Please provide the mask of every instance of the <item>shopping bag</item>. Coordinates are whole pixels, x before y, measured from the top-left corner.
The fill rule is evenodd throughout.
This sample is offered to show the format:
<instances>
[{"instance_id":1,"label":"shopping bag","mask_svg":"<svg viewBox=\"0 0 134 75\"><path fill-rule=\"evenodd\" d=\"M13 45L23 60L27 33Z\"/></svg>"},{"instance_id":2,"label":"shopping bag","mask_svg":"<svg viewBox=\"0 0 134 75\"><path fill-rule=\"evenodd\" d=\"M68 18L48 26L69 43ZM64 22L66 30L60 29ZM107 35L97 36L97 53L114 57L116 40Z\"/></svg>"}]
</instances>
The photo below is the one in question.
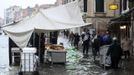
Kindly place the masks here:
<instances>
[{"instance_id":1,"label":"shopping bag","mask_svg":"<svg viewBox=\"0 0 134 75\"><path fill-rule=\"evenodd\" d=\"M110 66L111 62L111 60L110 56L106 56L105 62L105 66Z\"/></svg>"},{"instance_id":2,"label":"shopping bag","mask_svg":"<svg viewBox=\"0 0 134 75\"><path fill-rule=\"evenodd\" d=\"M83 45L83 42L81 38L79 44L82 45Z\"/></svg>"}]
</instances>

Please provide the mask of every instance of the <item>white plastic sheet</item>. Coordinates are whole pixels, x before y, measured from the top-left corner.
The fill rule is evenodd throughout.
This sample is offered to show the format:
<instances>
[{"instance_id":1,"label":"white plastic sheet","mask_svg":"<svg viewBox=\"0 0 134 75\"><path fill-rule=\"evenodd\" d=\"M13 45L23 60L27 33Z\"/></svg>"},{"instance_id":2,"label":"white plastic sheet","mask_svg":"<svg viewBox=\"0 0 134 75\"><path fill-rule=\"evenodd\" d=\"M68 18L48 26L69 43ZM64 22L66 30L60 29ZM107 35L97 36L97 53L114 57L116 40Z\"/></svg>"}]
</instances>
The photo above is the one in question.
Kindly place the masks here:
<instances>
[{"instance_id":1,"label":"white plastic sheet","mask_svg":"<svg viewBox=\"0 0 134 75\"><path fill-rule=\"evenodd\" d=\"M22 48L26 47L33 31L39 32L44 31L42 32L47 31L51 31L65 29L77 27L84 26L89 24L91 23L84 23L83 19L82 18L78 4L78 3L79 2L75 1L64 5L62 5L57 7L44 10L43 9L39 10L40 11L35 14L35 15L25 19L18 23L13 24L2 28L7 35L21 48Z\"/></svg>"}]
</instances>

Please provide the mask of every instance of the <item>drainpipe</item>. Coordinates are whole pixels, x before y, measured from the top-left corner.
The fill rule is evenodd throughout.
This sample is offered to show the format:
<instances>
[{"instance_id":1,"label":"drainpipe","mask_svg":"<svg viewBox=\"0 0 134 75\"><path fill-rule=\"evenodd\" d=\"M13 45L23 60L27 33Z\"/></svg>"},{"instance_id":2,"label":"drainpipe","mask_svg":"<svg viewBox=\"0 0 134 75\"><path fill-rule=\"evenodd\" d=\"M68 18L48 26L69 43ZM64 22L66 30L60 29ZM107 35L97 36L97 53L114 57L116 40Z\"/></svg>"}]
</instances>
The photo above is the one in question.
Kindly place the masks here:
<instances>
[{"instance_id":1,"label":"drainpipe","mask_svg":"<svg viewBox=\"0 0 134 75\"><path fill-rule=\"evenodd\" d=\"M131 12L131 29L132 27L131 35L131 39L133 43L131 44L134 46L134 12ZM133 50L134 47L132 49L132 54L133 56L133 52L134 48Z\"/></svg>"}]
</instances>

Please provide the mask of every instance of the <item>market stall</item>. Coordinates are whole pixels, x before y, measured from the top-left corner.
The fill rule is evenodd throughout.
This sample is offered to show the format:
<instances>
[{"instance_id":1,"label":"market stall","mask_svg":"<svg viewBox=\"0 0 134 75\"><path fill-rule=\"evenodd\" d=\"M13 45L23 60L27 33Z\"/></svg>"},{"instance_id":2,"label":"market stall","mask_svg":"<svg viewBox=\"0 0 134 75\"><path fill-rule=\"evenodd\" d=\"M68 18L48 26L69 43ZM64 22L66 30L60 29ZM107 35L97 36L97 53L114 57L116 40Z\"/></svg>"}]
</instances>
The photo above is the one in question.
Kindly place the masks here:
<instances>
[{"instance_id":1,"label":"market stall","mask_svg":"<svg viewBox=\"0 0 134 75\"><path fill-rule=\"evenodd\" d=\"M14 41L18 47L22 49L23 48L27 47L28 45L29 40L33 33L35 33L35 32L39 34L40 37L40 33L45 32L51 32L59 30L67 29L72 28L79 27L87 25L89 25L92 23L84 23L83 18L82 20L82 15L80 11L79 5L77 4L80 4L76 1L73 2L71 2L67 4L63 5L48 9L44 10L45 9L39 9L39 11L33 14L33 15L26 18L18 22L12 23L14 24L7 25L3 27L2 26L2 30ZM47 49L48 53L53 53L51 57L52 58L52 62L64 62L66 61L65 56L66 58L66 52L63 48L63 51L58 51L57 53L54 49L54 51L50 49ZM57 57L59 59L62 55L64 59L57 61ZM38 42L33 42L36 43L40 43Z\"/></svg>"},{"instance_id":2,"label":"market stall","mask_svg":"<svg viewBox=\"0 0 134 75\"><path fill-rule=\"evenodd\" d=\"M49 44L46 44L46 48L47 60L52 63L65 63L66 61L66 54L67 52L62 45L51 44L47 45Z\"/></svg>"},{"instance_id":3,"label":"market stall","mask_svg":"<svg viewBox=\"0 0 134 75\"><path fill-rule=\"evenodd\" d=\"M7 25L4 27L2 27L2 29L16 44L18 46L21 48L27 47L28 42L33 32L41 33L42 32L50 32L60 30L72 28L79 27L87 25L89 25L92 23L84 23L84 21L83 21L79 6L77 1L73 1L75 2L71 2L67 4L52 8L44 10L45 9L40 9L38 12L33 15L22 20L23 21L12 23L14 24Z\"/></svg>"}]
</instances>

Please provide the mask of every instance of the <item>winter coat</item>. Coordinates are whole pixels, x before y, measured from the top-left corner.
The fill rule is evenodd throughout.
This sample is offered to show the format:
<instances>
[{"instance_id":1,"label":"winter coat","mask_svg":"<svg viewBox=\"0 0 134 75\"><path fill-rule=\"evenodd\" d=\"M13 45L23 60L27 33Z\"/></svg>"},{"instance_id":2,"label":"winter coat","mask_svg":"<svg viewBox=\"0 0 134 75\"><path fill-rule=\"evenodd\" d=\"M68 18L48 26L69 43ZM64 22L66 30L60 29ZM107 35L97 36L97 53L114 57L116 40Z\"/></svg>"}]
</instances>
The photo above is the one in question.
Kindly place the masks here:
<instances>
[{"instance_id":1,"label":"winter coat","mask_svg":"<svg viewBox=\"0 0 134 75\"><path fill-rule=\"evenodd\" d=\"M73 36L76 37L74 39L74 43L77 44L78 44L80 40L80 36L78 35Z\"/></svg>"},{"instance_id":2,"label":"winter coat","mask_svg":"<svg viewBox=\"0 0 134 75\"><path fill-rule=\"evenodd\" d=\"M122 55L122 51L121 46L117 43L113 43L108 49L107 56L109 56L110 54L111 58L115 58L120 59Z\"/></svg>"},{"instance_id":3,"label":"winter coat","mask_svg":"<svg viewBox=\"0 0 134 75\"><path fill-rule=\"evenodd\" d=\"M98 49L100 47L100 43L99 39L94 39L94 42L92 43L92 47L96 49Z\"/></svg>"},{"instance_id":4,"label":"winter coat","mask_svg":"<svg viewBox=\"0 0 134 75\"><path fill-rule=\"evenodd\" d=\"M122 46L123 51L126 51L131 50L132 46L132 44L130 40L122 40L121 44Z\"/></svg>"}]
</instances>

